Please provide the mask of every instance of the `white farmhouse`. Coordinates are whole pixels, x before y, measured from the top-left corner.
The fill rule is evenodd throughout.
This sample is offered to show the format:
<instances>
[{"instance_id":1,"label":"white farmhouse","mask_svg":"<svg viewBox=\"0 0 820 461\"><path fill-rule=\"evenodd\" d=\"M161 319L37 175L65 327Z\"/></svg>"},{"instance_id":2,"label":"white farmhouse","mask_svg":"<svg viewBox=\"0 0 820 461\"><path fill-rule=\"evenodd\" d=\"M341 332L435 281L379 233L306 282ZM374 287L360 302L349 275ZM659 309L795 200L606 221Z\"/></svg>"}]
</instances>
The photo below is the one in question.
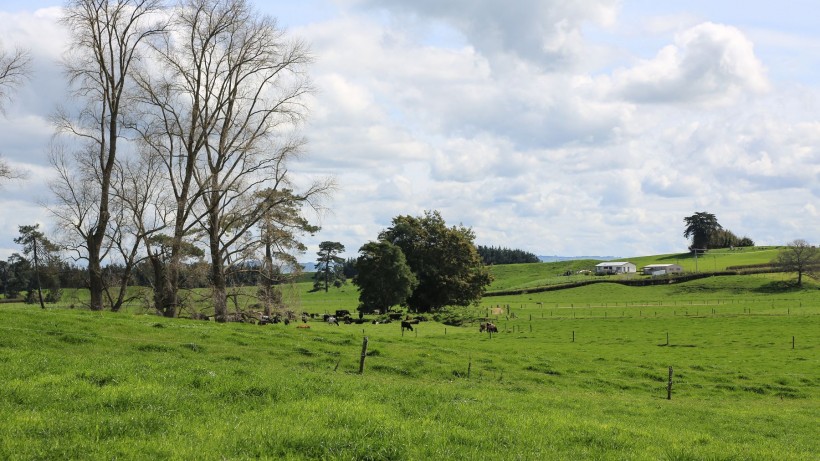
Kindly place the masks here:
<instances>
[{"instance_id":1,"label":"white farmhouse","mask_svg":"<svg viewBox=\"0 0 820 461\"><path fill-rule=\"evenodd\" d=\"M676 264L653 264L642 267L642 271L644 275L650 275L652 276L668 274L678 274L683 272L682 267Z\"/></svg>"},{"instance_id":2,"label":"white farmhouse","mask_svg":"<svg viewBox=\"0 0 820 461\"><path fill-rule=\"evenodd\" d=\"M637 268L635 264L628 262L603 262L605 263L600 263L595 266L595 272L598 274L612 274L633 273L637 273Z\"/></svg>"}]
</instances>

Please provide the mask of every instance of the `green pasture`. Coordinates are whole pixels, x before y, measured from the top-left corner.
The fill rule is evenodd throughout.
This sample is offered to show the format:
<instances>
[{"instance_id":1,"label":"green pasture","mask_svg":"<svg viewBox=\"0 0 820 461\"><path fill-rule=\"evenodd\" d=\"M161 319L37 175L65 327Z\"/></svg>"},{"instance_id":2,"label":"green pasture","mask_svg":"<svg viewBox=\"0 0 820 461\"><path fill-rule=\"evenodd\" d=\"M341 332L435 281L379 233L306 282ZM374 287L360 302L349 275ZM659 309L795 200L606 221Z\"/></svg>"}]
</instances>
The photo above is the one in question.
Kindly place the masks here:
<instances>
[{"instance_id":1,"label":"green pasture","mask_svg":"<svg viewBox=\"0 0 820 461\"><path fill-rule=\"evenodd\" d=\"M573 260L560 262L540 263L516 264L490 266L489 269L494 279L487 291L497 291L521 289L558 284L581 280L589 280L591 276L575 275L567 276L563 275L568 271L574 274L580 270L594 270L595 265L601 261L594 260Z\"/></svg>"},{"instance_id":2,"label":"green pasture","mask_svg":"<svg viewBox=\"0 0 820 461\"><path fill-rule=\"evenodd\" d=\"M602 261L592 260L574 260L558 262L490 266L490 270L495 279L488 289L489 292L498 291L517 290L582 281L599 280L606 277L576 274L581 270L594 271L594 266ZM752 247L733 249L713 249L695 258L692 253L671 254L620 258L619 260L633 262L639 270L643 267L650 264L679 264L686 273L723 271L732 266L741 266L770 263L780 251L780 247ZM616 277L643 278L639 273ZM568 270L572 275L564 275Z\"/></svg>"},{"instance_id":3,"label":"green pasture","mask_svg":"<svg viewBox=\"0 0 820 461\"><path fill-rule=\"evenodd\" d=\"M402 333L398 323L382 324L334 325L310 321L308 330L289 325L224 324L158 317L146 307L144 291L133 289L134 300L122 313L92 312L83 307L87 292L68 290L60 305L0 304L0 459L335 459L414 460L419 459L812 460L820 450L816 435L820 401L820 286L812 279L796 289L792 273L708 277L680 284L640 287L604 283L557 291L485 298L478 305L451 309ZM288 286L283 292L293 310L317 313L356 309L357 295L354 285L312 293L310 281ZM493 267L502 286L524 285L531 265ZM184 292L187 304L208 306L208 290ZM243 308L255 302L251 287L237 291L236 304ZM501 330L493 335L478 332L478 322L492 320ZM363 373L359 375L364 337L368 340ZM669 367L673 371L671 400L667 399Z\"/></svg>"},{"instance_id":4,"label":"green pasture","mask_svg":"<svg viewBox=\"0 0 820 461\"><path fill-rule=\"evenodd\" d=\"M601 308L626 307L632 309L659 307L669 307L673 312L682 308L704 306L721 311L743 313L745 308L755 311L759 309L777 308L779 313L787 313L786 309L795 309L820 304L820 284L807 278L802 288L794 287L791 283L794 277L790 274L777 273L736 276L716 276L677 284L644 286L629 286L613 283L600 283L577 288L517 295L484 297L481 304L489 306L510 304L515 305L538 305L546 307L584 307Z\"/></svg>"},{"instance_id":5,"label":"green pasture","mask_svg":"<svg viewBox=\"0 0 820 461\"><path fill-rule=\"evenodd\" d=\"M398 324L329 325L311 321L309 330L281 325L228 324L164 318L137 312L114 313L17 305L0 305L0 459L526 459L805 460L820 452L815 430L820 409L820 300L816 286L777 295L752 292L772 281L723 277L696 281L701 285L640 288L606 284L542 294L536 299L488 299L470 310L475 317L490 315L502 331L491 336L479 333L476 322L458 328L429 320L402 334ZM329 306L349 307L355 296L346 290L304 294L303 306L318 312ZM364 337L369 339L363 375L358 373ZM667 400L668 368L673 367L672 400Z\"/></svg>"},{"instance_id":6,"label":"green pasture","mask_svg":"<svg viewBox=\"0 0 820 461\"><path fill-rule=\"evenodd\" d=\"M767 264L774 260L782 247L746 247L732 249L726 248L709 250L703 254L699 254L696 259L691 252L676 254L634 257L621 259L634 263L639 269L650 264L680 264L686 272L705 272L722 271L729 267L762 264Z\"/></svg>"}]
</instances>

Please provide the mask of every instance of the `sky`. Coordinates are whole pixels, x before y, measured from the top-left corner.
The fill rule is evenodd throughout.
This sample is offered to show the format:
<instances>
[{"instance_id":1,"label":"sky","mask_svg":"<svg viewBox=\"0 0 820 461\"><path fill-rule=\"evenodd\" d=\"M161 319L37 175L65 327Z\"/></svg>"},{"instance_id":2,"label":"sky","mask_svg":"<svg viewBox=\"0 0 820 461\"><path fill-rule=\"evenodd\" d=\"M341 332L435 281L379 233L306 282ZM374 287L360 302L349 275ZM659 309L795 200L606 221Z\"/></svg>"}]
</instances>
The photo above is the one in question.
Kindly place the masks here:
<instances>
[{"instance_id":1,"label":"sky","mask_svg":"<svg viewBox=\"0 0 820 461\"><path fill-rule=\"evenodd\" d=\"M317 92L309 99L310 116L302 131L308 142L305 156L289 168L298 182L333 175L338 186L320 214L308 215L323 230L305 240L310 250L300 260L313 260L320 241L341 241L349 258L400 215L422 215L425 210L438 210L448 224L472 227L477 244L521 249L540 255L609 255L625 257L686 251L683 218L699 211L713 212L724 227L761 245L780 245L798 238L820 242L820 34L816 24L816 4L807 0L763 1L647 0L309 0L254 2L259 12L276 18L289 36L309 42L315 61L308 70ZM58 63L65 50L66 31L57 23L61 3L44 0L3 0L0 4L0 43L6 50L20 45L32 51L33 75L0 115L0 154L11 166L29 171L28 179L5 183L0 190L0 259L20 249L13 241L19 226L40 222L47 231L55 226L46 207L52 199L46 183L53 175L46 156L53 132L49 117L67 100L67 83Z\"/></svg>"}]
</instances>

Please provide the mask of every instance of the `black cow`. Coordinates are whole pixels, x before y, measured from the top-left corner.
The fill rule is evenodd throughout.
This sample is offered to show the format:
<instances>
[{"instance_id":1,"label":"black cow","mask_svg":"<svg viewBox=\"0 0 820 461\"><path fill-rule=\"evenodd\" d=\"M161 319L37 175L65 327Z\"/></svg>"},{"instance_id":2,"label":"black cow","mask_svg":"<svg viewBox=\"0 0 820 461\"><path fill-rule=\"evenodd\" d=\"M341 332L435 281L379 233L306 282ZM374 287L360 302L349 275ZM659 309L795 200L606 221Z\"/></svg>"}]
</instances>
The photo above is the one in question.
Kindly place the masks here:
<instances>
[{"instance_id":1,"label":"black cow","mask_svg":"<svg viewBox=\"0 0 820 461\"><path fill-rule=\"evenodd\" d=\"M413 329L412 325L410 321L401 321L401 327L402 333L404 330L408 330L413 331Z\"/></svg>"}]
</instances>

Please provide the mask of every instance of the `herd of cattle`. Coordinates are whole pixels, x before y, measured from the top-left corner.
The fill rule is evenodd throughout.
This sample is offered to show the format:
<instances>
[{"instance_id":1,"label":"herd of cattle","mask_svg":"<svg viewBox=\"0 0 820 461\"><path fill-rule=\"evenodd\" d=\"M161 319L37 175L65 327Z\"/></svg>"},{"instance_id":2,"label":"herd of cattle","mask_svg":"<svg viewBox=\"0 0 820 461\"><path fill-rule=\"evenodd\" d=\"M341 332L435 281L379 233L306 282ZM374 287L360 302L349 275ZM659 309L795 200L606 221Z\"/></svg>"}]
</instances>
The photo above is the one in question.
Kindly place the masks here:
<instances>
[{"instance_id":1,"label":"herd of cattle","mask_svg":"<svg viewBox=\"0 0 820 461\"><path fill-rule=\"evenodd\" d=\"M288 325L298 319L302 321L296 328L310 329L309 320L317 320L337 326L341 323L348 324L362 324L368 322L362 315L355 319L348 310L336 310L334 314L325 314L303 313L299 315L291 311L276 313L269 315L259 312L244 312L233 314L229 321L233 321L249 323L255 323L259 325L276 324L281 323ZM384 318L380 320L370 320L369 322L374 324L384 324L399 321L402 333L406 330L413 331L413 326L428 319L424 316L413 317L399 313L391 312ZM495 324L488 322L482 322L479 326L479 332L498 333L498 329Z\"/></svg>"}]
</instances>

